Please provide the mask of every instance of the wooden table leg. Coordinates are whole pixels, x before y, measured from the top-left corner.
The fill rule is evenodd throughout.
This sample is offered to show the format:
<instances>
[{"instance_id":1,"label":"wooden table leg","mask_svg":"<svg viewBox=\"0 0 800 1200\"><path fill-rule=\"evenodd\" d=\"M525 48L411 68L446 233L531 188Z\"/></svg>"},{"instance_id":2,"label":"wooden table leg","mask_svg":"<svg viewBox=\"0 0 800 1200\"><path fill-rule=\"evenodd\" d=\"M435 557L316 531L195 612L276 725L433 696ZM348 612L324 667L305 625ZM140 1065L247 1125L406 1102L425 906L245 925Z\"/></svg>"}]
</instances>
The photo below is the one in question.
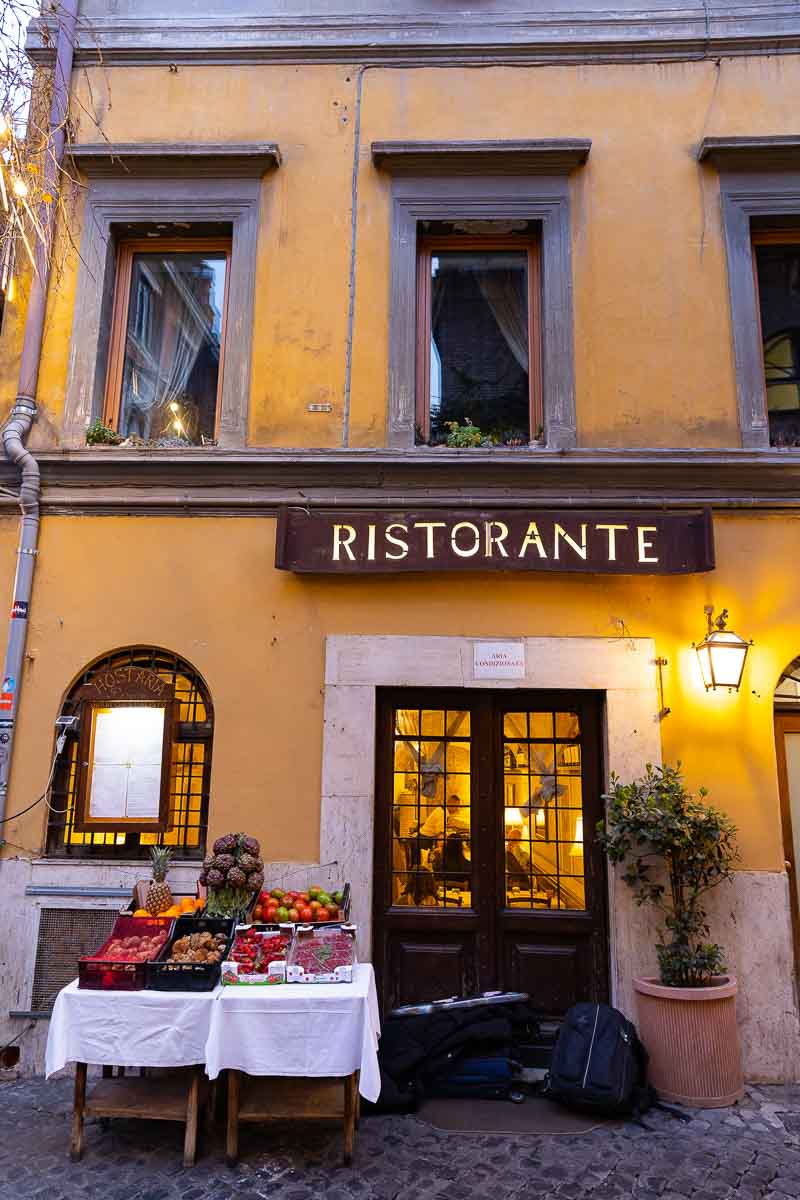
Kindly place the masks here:
<instances>
[{"instance_id":1,"label":"wooden table leg","mask_svg":"<svg viewBox=\"0 0 800 1200\"><path fill-rule=\"evenodd\" d=\"M186 1117L183 1163L185 1167L194 1166L196 1160L200 1079L200 1067L192 1069L188 1091Z\"/></svg>"},{"instance_id":2,"label":"wooden table leg","mask_svg":"<svg viewBox=\"0 0 800 1200\"><path fill-rule=\"evenodd\" d=\"M218 1086L218 1078L208 1083L204 1121L206 1133L212 1134L215 1122L217 1106Z\"/></svg>"},{"instance_id":3,"label":"wooden table leg","mask_svg":"<svg viewBox=\"0 0 800 1200\"><path fill-rule=\"evenodd\" d=\"M84 1129L84 1113L86 1097L87 1063L79 1062L76 1066L74 1093L73 1118L70 1151L70 1158L74 1163L81 1159L83 1151Z\"/></svg>"},{"instance_id":4,"label":"wooden table leg","mask_svg":"<svg viewBox=\"0 0 800 1200\"><path fill-rule=\"evenodd\" d=\"M344 1099L344 1164L349 1165L352 1161L354 1143L357 1085L357 1072L345 1078L344 1085L345 1090Z\"/></svg>"},{"instance_id":5,"label":"wooden table leg","mask_svg":"<svg viewBox=\"0 0 800 1200\"><path fill-rule=\"evenodd\" d=\"M355 1076L355 1128L357 1131L360 1125L361 1103L361 1096L359 1087L360 1081L360 1071L356 1071Z\"/></svg>"},{"instance_id":6,"label":"wooden table leg","mask_svg":"<svg viewBox=\"0 0 800 1200\"><path fill-rule=\"evenodd\" d=\"M230 1069L228 1073L227 1137L226 1142L226 1162L228 1166L235 1166L238 1160L238 1130L241 1075L239 1071Z\"/></svg>"}]
</instances>

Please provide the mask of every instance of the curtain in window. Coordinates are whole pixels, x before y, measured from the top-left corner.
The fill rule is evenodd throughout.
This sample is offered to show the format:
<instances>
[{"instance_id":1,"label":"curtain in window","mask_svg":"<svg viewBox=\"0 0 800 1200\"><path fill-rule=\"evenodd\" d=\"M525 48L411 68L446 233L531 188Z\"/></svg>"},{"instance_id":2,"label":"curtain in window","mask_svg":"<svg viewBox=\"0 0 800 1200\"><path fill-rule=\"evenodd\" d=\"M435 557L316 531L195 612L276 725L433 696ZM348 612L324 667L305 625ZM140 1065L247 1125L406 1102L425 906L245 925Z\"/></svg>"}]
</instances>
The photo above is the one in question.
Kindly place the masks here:
<instances>
[{"instance_id":1,"label":"curtain in window","mask_svg":"<svg viewBox=\"0 0 800 1200\"><path fill-rule=\"evenodd\" d=\"M518 270L510 271L493 270L489 272L481 272L476 275L482 293L513 356L524 371L528 372L528 325L527 302L524 283L525 275Z\"/></svg>"}]
</instances>

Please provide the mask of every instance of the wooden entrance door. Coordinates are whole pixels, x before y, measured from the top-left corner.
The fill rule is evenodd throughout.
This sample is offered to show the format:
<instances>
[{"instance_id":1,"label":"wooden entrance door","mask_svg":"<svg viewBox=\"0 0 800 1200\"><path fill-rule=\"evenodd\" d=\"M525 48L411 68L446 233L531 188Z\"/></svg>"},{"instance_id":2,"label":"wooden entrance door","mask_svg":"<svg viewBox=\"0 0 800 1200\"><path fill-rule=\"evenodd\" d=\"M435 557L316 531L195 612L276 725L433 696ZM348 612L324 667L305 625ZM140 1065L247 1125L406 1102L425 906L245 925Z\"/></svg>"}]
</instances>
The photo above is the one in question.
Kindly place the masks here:
<instances>
[{"instance_id":1,"label":"wooden entrance door","mask_svg":"<svg viewBox=\"0 0 800 1200\"><path fill-rule=\"evenodd\" d=\"M499 988L527 991L541 1014L559 1017L578 999L605 1000L608 994L606 883L604 858L594 836L602 812L600 751L602 700L598 693L395 690L379 693L373 951L384 1012L397 1005Z\"/></svg>"},{"instance_id":2,"label":"wooden entrance door","mask_svg":"<svg viewBox=\"0 0 800 1200\"><path fill-rule=\"evenodd\" d=\"M795 956L795 972L800 971L800 881L797 876L800 865L800 712L786 712L776 711L775 719L776 747L785 861L789 882Z\"/></svg>"}]
</instances>

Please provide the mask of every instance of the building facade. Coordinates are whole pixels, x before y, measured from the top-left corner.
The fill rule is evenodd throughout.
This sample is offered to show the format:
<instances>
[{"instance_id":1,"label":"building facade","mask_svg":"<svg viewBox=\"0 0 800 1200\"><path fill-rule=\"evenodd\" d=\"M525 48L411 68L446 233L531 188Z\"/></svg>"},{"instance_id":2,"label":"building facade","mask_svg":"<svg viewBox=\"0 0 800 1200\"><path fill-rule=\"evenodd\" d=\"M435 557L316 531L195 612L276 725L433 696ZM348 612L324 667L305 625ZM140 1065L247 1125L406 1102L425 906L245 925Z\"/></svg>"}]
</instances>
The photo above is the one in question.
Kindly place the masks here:
<instances>
[{"instance_id":1,"label":"building facade","mask_svg":"<svg viewBox=\"0 0 800 1200\"><path fill-rule=\"evenodd\" d=\"M238 0L223 17L199 4L87 0L81 5L72 88L71 171L80 184L73 229L59 229L30 447L40 465L42 522L23 672L2 687L20 693L0 873L4 921L0 1038L24 1032L22 1065L39 1070L53 987L145 871L148 846L163 839L176 847L171 881L190 890L209 841L232 828L257 835L276 883L299 871L352 882L361 953L375 962L384 1004L489 987L523 987L552 1019L577 998L607 998L634 1015L632 977L655 970L654 927L603 862L593 834L611 773L632 780L650 763L681 761L688 781L737 822L741 855L734 881L712 897L714 930L740 983L739 1014L747 1076L763 1080L800 1079L796 978L797 894L791 867L800 826L797 560L800 555L800 19L795 5L616 6L487 2L464 14L434 0L383 7ZM171 696L166 810L149 807L154 765L126 744L126 787L98 757L88 785L90 701L140 702L131 678L161 680ZM706 635L708 606L752 644L739 688L706 690L694 645ZM0 348L4 403L12 405L26 304L6 304ZM0 571L11 602L19 521L13 495L0 497ZM52 40L34 22L29 53L46 69ZM99 420L122 444L86 445L87 430ZM56 756L56 717L77 716ZM2 486L14 489L18 472L4 464Z\"/></svg>"}]
</instances>

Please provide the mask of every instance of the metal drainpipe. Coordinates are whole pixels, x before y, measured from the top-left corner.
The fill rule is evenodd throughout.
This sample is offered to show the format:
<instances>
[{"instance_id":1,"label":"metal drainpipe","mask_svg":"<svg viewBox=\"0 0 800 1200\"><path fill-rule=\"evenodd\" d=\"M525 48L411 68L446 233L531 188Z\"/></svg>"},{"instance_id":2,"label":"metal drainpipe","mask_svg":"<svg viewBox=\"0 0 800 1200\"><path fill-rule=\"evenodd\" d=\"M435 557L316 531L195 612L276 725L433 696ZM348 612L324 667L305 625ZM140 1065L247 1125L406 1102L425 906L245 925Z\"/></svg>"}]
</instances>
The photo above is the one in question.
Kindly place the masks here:
<instances>
[{"instance_id":1,"label":"metal drainpipe","mask_svg":"<svg viewBox=\"0 0 800 1200\"><path fill-rule=\"evenodd\" d=\"M0 696L0 822L4 818L20 692L21 677L28 627L28 617L39 531L40 473L38 463L24 444L37 412L36 399L46 306L60 169L66 141L66 128L77 16L79 0L62 0L58 10L59 24L49 124L49 136L43 175L43 190L55 197L50 204L41 204L39 217L46 236L36 246L36 270L33 274L27 308L16 401L2 432L3 447L7 458L21 468L20 503L22 514L13 599ZM0 847L4 842L4 825L0 824Z\"/></svg>"}]
</instances>

